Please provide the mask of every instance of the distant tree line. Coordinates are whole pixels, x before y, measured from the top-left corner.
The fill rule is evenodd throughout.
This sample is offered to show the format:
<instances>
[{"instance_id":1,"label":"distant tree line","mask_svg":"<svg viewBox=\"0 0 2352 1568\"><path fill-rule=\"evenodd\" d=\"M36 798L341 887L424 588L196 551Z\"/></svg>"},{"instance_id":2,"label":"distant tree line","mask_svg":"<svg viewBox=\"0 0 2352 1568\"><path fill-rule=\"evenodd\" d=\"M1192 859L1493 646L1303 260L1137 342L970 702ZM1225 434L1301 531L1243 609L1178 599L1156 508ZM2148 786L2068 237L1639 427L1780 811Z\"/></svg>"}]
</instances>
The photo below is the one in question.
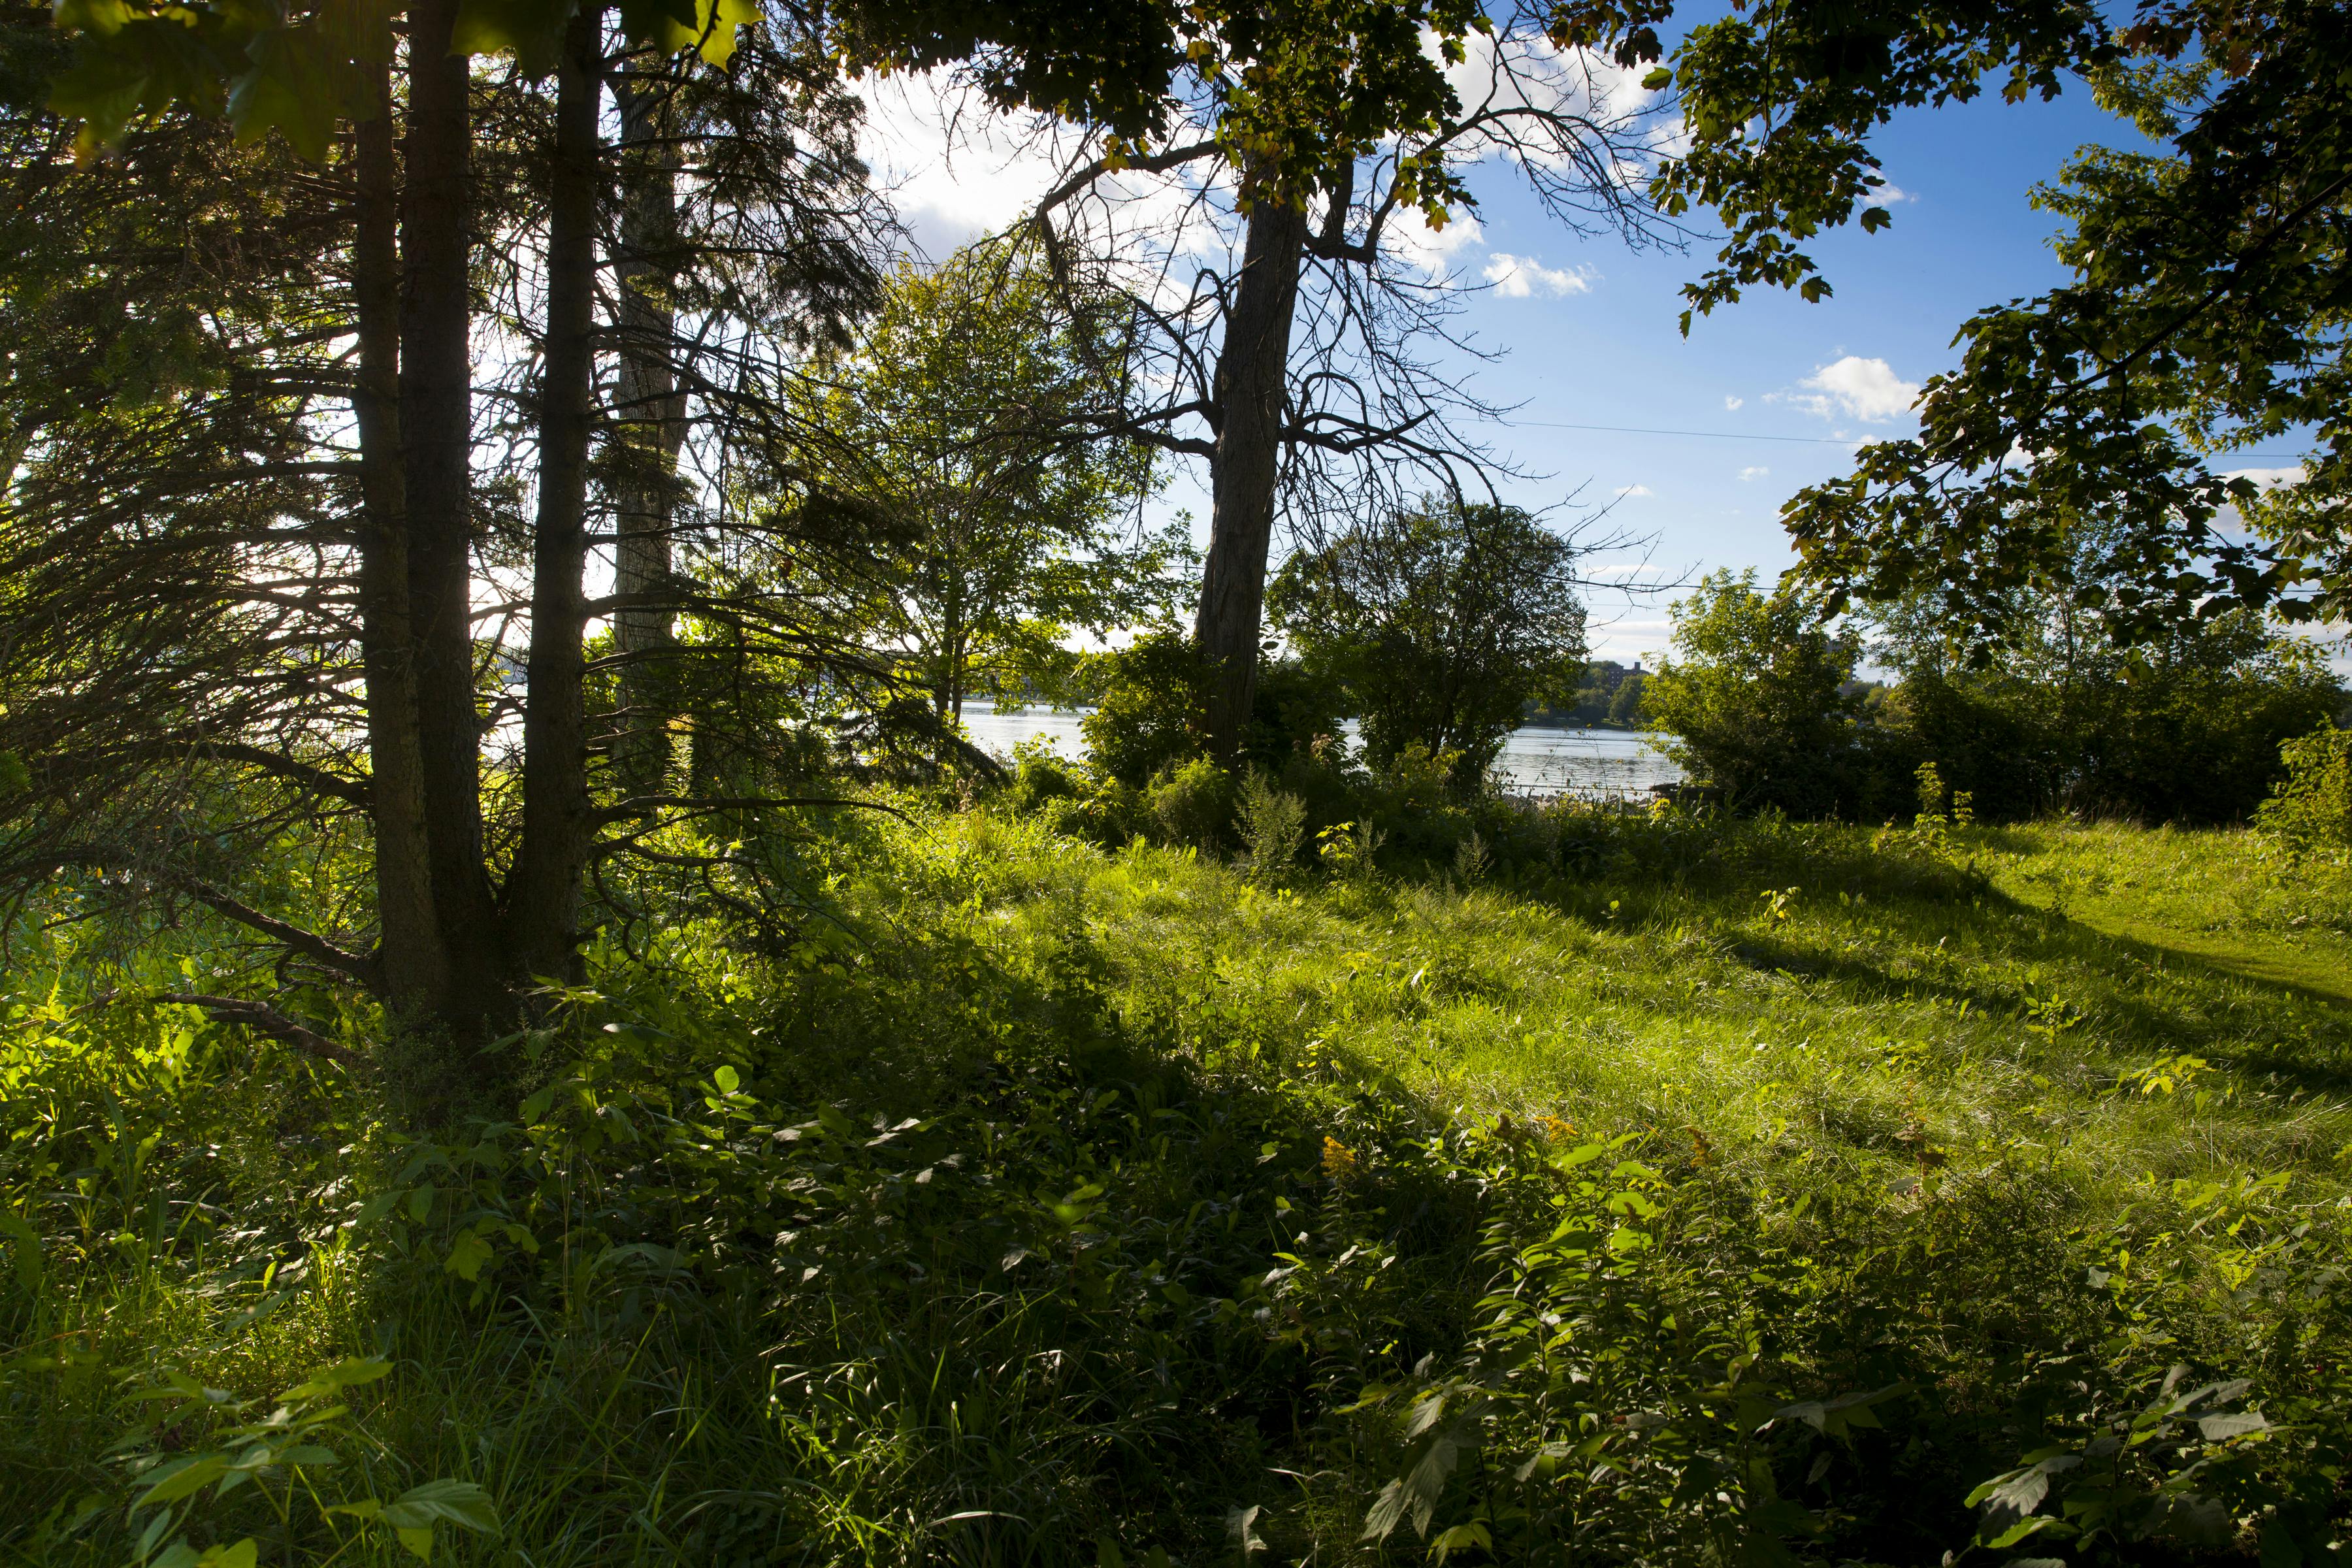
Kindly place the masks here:
<instances>
[{"instance_id":1,"label":"distant tree line","mask_svg":"<svg viewBox=\"0 0 2352 1568\"><path fill-rule=\"evenodd\" d=\"M1647 675L1639 660L1629 666L1612 660L1589 661L1570 702L1530 701L1522 716L1523 724L1571 728L1610 728L1633 730L1645 727L1642 699Z\"/></svg>"},{"instance_id":2,"label":"distant tree line","mask_svg":"<svg viewBox=\"0 0 2352 1568\"><path fill-rule=\"evenodd\" d=\"M2056 811L2200 825L2248 819L2284 773L2283 744L2336 724L2347 694L2315 642L2281 634L2256 613L2238 607L2174 624L2164 636L2127 640L2101 615L2061 595L2020 591L2006 607L1992 640L1967 634L1933 596L1916 595L1832 630L1794 594L1762 592L1752 574L1716 573L1673 610L1675 655L1646 683L1647 710L1676 761L1733 808L1873 821L1914 809L1920 767L1930 763L1948 790L1969 795L1979 817L2010 821ZM1885 684L1857 681L1856 668L1866 658L1895 678Z\"/></svg>"}]
</instances>

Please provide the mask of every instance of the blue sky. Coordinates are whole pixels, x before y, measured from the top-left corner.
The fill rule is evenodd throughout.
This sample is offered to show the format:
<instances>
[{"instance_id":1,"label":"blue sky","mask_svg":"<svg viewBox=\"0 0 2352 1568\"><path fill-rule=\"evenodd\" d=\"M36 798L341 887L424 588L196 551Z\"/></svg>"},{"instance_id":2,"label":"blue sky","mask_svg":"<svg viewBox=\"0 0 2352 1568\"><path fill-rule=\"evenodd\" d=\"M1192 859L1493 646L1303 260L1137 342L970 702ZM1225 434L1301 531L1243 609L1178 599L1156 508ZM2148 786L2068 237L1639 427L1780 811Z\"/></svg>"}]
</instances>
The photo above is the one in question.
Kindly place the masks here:
<instances>
[{"instance_id":1,"label":"blue sky","mask_svg":"<svg viewBox=\"0 0 2352 1568\"><path fill-rule=\"evenodd\" d=\"M1516 485L1510 498L1538 509L1567 500L1613 505L1607 527L1648 538L1650 581L1685 578L1717 567L1756 568L1768 579L1793 560L1776 513L1795 489L1844 471L1853 443L1915 429L1906 406L1920 382L1955 363L1954 331L1979 306L2043 290L2062 276L2047 244L2058 220L2032 207L2028 194L2085 142L2133 139L2078 83L2054 103L2001 104L1995 93L1969 105L1902 115L1876 141L1885 174L1898 192L1892 226L1872 237L1847 226L1808 245L1835 289L1821 304L1763 289L1679 332L1680 286L1707 266L1714 246L1702 237L1685 253L1630 250L1614 239L1579 240L1555 226L1499 163L1484 163L1471 177L1479 203L1474 237L1455 234L1447 257L1465 288L1460 325L1501 360L1459 359L1459 373L1485 403L1517 405L1507 425L1483 432L1500 453L1549 479ZM876 161L902 182L898 203L919 241L934 255L1015 216L1045 182L1045 166L1024 155L942 154L943 140L887 90L875 101ZM1602 595L1592 603L1596 656L1646 658L1665 647L1665 594ZM1164 505L1206 515L1195 475L1172 484ZM1633 556L1594 563L1601 574L1636 578L1641 563ZM1559 427L1594 426L1712 434L1662 435Z\"/></svg>"},{"instance_id":2,"label":"blue sky","mask_svg":"<svg viewBox=\"0 0 2352 1568\"><path fill-rule=\"evenodd\" d=\"M1481 224L1489 246L1589 279L1584 292L1475 297L1465 321L1512 353L1478 377L1492 401L1520 404L1517 427L1496 432L1496 446L1555 479L1520 491L1529 504L1557 500L1582 481L1585 500L1617 499L1611 521L1652 537L1660 574L1755 566L1767 579L1793 561L1776 512L1798 488L1845 472L1850 447L1839 441L1906 433L1916 426L1898 405L1926 377L1954 365L1953 331L1979 306L2043 290L2063 275L2047 244L2057 219L2031 206L2028 194L2083 142L2129 134L2079 89L2052 104L1988 101L1899 117L1879 141L1884 174L1905 198L1891 205L1894 225L1872 237L1849 226L1808 246L1835 288L1817 305L1775 290L1756 290L1679 334L1679 287L1705 268L1713 248L1701 241L1688 254L1632 253L1612 241L1578 244L1551 227L1526 196L1496 177L1481 195ZM1654 597L1611 605L1604 596L1594 616L1596 652L1621 658L1664 646L1664 607ZM1548 425L1609 425L1803 440L1733 439L1558 429Z\"/></svg>"}]
</instances>

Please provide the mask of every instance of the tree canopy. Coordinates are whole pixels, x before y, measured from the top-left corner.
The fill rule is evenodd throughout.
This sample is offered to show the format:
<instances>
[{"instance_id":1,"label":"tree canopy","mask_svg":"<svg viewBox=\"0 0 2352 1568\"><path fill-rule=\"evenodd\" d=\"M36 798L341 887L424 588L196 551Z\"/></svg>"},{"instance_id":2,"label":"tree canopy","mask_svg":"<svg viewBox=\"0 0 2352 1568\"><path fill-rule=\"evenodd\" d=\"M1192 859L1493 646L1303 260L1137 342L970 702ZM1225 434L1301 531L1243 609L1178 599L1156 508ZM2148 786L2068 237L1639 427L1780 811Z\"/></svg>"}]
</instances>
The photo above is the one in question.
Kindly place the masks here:
<instances>
[{"instance_id":1,"label":"tree canopy","mask_svg":"<svg viewBox=\"0 0 2352 1568\"><path fill-rule=\"evenodd\" d=\"M1427 502L1417 508L1383 513L1344 532L1321 550L1297 552L1286 563L1268 593L1271 615L1309 668L1339 684L1360 720L1367 754L1383 765L1417 744L1433 757L1453 757L1455 784L1474 784L1483 777L1530 700L1571 700L1584 672L1585 625L1574 543L1519 508Z\"/></svg>"},{"instance_id":2,"label":"tree canopy","mask_svg":"<svg viewBox=\"0 0 2352 1568\"><path fill-rule=\"evenodd\" d=\"M1769 0L1693 27L1654 78L1679 87L1692 135L1689 151L1662 165L1652 189L1669 210L1711 206L1729 230L1715 268L1687 288L1685 324L1761 283L1822 296L1830 286L1801 244L1829 224L1886 225L1871 138L1901 109L1965 100L1996 81L2006 99L2054 95L2077 78L2163 151L2086 150L2039 199L2070 221L2059 250L2074 279L2045 295L1984 309L1961 327L1962 366L1926 386L1919 437L1865 447L1852 477L1801 492L1786 510L1809 576L1831 594L1886 597L1937 577L1979 584L1989 613L2000 592L2027 581L2058 582L2089 531L2108 547L2096 580L2072 585L2147 631L2186 614L2271 604L2292 616L2335 615L2346 602L2346 495L2352 467L2344 331L2352 183L2352 26L2340 5L2300 0L2148 0L2117 21L2084 3L1885 5ZM1554 14L1561 37L1609 46L1627 64L1661 61L1672 0L1571 0ZM2296 481L2268 496L2224 468L2228 452L2307 433L2315 449Z\"/></svg>"},{"instance_id":3,"label":"tree canopy","mask_svg":"<svg viewBox=\"0 0 2352 1568\"><path fill-rule=\"evenodd\" d=\"M1120 387L1101 367L1122 365L1119 315L1102 300L1066 313L1061 294L1028 257L998 247L963 250L935 269L902 263L854 349L798 384L796 395L812 432L804 469L831 491L887 518L887 537L905 541L877 582L872 614L941 717L959 718L969 696L1052 687L1076 660L1067 641L1075 629L1103 633L1150 619L1171 542L1144 540L1137 509L1153 486L1153 451L1140 443L1093 434Z\"/></svg>"}]
</instances>

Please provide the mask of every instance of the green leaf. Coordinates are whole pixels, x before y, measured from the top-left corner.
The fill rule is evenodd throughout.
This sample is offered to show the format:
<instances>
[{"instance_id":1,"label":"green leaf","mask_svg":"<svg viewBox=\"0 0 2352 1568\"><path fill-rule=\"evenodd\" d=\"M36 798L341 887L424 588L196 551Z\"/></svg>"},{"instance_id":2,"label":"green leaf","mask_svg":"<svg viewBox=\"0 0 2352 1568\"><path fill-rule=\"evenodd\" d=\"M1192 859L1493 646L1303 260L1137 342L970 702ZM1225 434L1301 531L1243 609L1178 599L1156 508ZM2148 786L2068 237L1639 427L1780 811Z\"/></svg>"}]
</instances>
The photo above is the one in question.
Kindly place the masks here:
<instances>
[{"instance_id":1,"label":"green leaf","mask_svg":"<svg viewBox=\"0 0 2352 1568\"><path fill-rule=\"evenodd\" d=\"M164 1474L152 1484L131 1505L134 1510L173 1501L189 1495L222 1477L227 1469L227 1457L216 1452L167 1462Z\"/></svg>"},{"instance_id":2,"label":"green leaf","mask_svg":"<svg viewBox=\"0 0 2352 1568\"><path fill-rule=\"evenodd\" d=\"M475 1229L468 1227L459 1233L451 1244L444 1266L445 1270L470 1282L478 1281L482 1268L494 1255L494 1250L488 1240Z\"/></svg>"},{"instance_id":3,"label":"green leaf","mask_svg":"<svg viewBox=\"0 0 2352 1568\"><path fill-rule=\"evenodd\" d=\"M43 1275L43 1254L39 1236L26 1221L13 1215L0 1215L0 1235L8 1237L16 1282L28 1297L38 1297Z\"/></svg>"},{"instance_id":4,"label":"green leaf","mask_svg":"<svg viewBox=\"0 0 2352 1568\"><path fill-rule=\"evenodd\" d=\"M271 28L257 35L248 47L252 67L234 80L227 100L228 115L241 142L253 142L274 128L300 157L314 162L324 160L338 121L347 106L349 75L322 33L311 28Z\"/></svg>"},{"instance_id":5,"label":"green leaf","mask_svg":"<svg viewBox=\"0 0 2352 1568\"><path fill-rule=\"evenodd\" d=\"M393 1368L388 1360L381 1357L352 1357L315 1371L307 1381L280 1394L279 1401L289 1405L336 1396L347 1389L373 1383L389 1375Z\"/></svg>"},{"instance_id":6,"label":"green leaf","mask_svg":"<svg viewBox=\"0 0 2352 1568\"><path fill-rule=\"evenodd\" d=\"M497 1535L501 1528L489 1494L478 1483L445 1479L427 1482L409 1489L381 1509L382 1521L399 1529L427 1528L435 1522L445 1522L480 1533Z\"/></svg>"},{"instance_id":7,"label":"green leaf","mask_svg":"<svg viewBox=\"0 0 2352 1568\"><path fill-rule=\"evenodd\" d=\"M564 30L576 6L576 0L462 0L453 26L452 49L457 54L506 54L515 60L519 72L528 78L541 78L552 70L560 56Z\"/></svg>"},{"instance_id":8,"label":"green leaf","mask_svg":"<svg viewBox=\"0 0 2352 1568\"><path fill-rule=\"evenodd\" d=\"M428 1563L431 1560L433 1548L433 1533L430 1526L423 1527L401 1528L396 1531L396 1536L402 1547L411 1554Z\"/></svg>"},{"instance_id":9,"label":"green leaf","mask_svg":"<svg viewBox=\"0 0 2352 1568\"><path fill-rule=\"evenodd\" d=\"M1439 1563L1443 1563L1452 1552L1472 1547L1491 1552L1493 1545L1491 1535L1486 1524L1477 1521L1452 1527L1441 1532L1430 1543Z\"/></svg>"},{"instance_id":10,"label":"green leaf","mask_svg":"<svg viewBox=\"0 0 2352 1568\"><path fill-rule=\"evenodd\" d=\"M713 1073L713 1081L723 1095L732 1095L740 1089L741 1081L740 1072L731 1066L721 1066Z\"/></svg>"}]
</instances>

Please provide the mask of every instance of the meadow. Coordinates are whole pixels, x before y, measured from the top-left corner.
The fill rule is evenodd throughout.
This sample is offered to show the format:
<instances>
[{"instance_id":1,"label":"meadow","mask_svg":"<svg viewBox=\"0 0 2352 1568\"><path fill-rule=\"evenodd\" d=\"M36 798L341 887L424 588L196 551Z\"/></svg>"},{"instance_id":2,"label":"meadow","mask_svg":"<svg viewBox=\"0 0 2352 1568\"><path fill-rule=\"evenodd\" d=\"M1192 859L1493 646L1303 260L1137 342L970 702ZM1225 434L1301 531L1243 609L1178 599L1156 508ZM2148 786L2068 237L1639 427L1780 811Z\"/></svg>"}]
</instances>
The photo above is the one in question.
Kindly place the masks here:
<instances>
[{"instance_id":1,"label":"meadow","mask_svg":"<svg viewBox=\"0 0 2352 1568\"><path fill-rule=\"evenodd\" d=\"M202 978L218 932L150 931L127 959L72 926L17 959L0 1058L0 1192L12 1265L0 1320L0 1549L21 1563L616 1563L2069 1562L2332 1562L2352 1422L2342 1223L2352 1130L2352 873L2247 834L2075 823L1891 829L1553 808L1446 864L1381 869L1341 857L1267 877L1186 847L1102 847L1000 808L847 819L786 848L802 906L746 933L715 919L593 949L587 984L547 997L546 1026L511 1040L527 1096L460 1136L404 1133L397 1075L359 1074L141 995Z\"/></svg>"}]
</instances>

